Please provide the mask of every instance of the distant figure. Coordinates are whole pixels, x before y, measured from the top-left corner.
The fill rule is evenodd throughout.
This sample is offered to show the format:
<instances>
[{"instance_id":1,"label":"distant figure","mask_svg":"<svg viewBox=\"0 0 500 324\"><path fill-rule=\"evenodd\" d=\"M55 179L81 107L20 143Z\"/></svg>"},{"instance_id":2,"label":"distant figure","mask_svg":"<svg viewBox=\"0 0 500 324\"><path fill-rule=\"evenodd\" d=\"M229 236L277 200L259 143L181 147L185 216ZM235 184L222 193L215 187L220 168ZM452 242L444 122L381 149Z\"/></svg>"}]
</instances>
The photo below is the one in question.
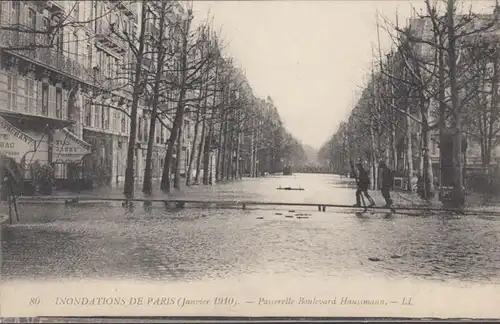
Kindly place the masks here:
<instances>
[{"instance_id":1,"label":"distant figure","mask_svg":"<svg viewBox=\"0 0 500 324\"><path fill-rule=\"evenodd\" d=\"M393 202L390 196L390 191L393 187L393 172L389 169L384 161L379 162L379 168L383 169L382 170L382 180L381 191L382 195L384 198L386 203L384 207L390 208L391 207Z\"/></svg>"},{"instance_id":2,"label":"distant figure","mask_svg":"<svg viewBox=\"0 0 500 324\"><path fill-rule=\"evenodd\" d=\"M411 185L412 191L416 192L418 189L418 184L419 178L417 172L414 172L412 177L411 180Z\"/></svg>"},{"instance_id":3,"label":"distant figure","mask_svg":"<svg viewBox=\"0 0 500 324\"><path fill-rule=\"evenodd\" d=\"M364 194L365 196L368 200L370 204L369 206L375 206L375 202L374 201L368 193L368 188L370 184L370 180L368 172L364 169L361 163L357 163L358 172L357 185L358 187L356 191L356 204L353 206L360 207L361 207L361 194Z\"/></svg>"}]
</instances>

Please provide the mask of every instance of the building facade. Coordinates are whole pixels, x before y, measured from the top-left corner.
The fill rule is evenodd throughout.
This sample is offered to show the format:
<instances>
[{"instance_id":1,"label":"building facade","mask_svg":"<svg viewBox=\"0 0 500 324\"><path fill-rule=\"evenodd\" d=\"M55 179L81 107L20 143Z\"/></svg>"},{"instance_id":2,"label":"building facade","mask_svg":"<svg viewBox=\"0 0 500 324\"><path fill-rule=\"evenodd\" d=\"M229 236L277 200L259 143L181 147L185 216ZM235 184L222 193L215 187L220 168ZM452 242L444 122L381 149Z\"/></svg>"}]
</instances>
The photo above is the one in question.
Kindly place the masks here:
<instances>
[{"instance_id":1,"label":"building facade","mask_svg":"<svg viewBox=\"0 0 500 324\"><path fill-rule=\"evenodd\" d=\"M56 178L64 182L74 176L93 185L123 185L129 135L130 113L132 98L129 85L123 76L123 68L133 64L134 58L128 44L111 30L118 25L121 31L134 35L140 29L139 20L142 2L132 3L128 6L118 1L0 1L0 24L4 28L0 34L0 139L0 153L15 160L26 171L34 162L54 167ZM151 109L143 101L139 103L138 116L137 141L135 151L135 173L137 182L143 180ZM169 130L157 121L153 152L153 178L161 177ZM190 146L190 121L186 119L180 159L187 162ZM168 126L170 119L166 115L162 123ZM182 170L186 170L186 163L181 163ZM174 106L174 101L165 103Z\"/></svg>"}]
</instances>

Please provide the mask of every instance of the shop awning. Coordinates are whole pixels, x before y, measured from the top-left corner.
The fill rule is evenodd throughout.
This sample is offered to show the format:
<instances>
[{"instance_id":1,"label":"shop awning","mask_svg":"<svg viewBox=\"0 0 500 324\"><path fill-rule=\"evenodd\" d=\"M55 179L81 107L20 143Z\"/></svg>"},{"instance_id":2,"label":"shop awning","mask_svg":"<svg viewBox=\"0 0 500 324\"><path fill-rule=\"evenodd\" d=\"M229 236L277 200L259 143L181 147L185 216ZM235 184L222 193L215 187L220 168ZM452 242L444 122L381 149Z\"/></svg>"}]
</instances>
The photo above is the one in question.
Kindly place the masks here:
<instances>
[{"instance_id":1,"label":"shop awning","mask_svg":"<svg viewBox=\"0 0 500 324\"><path fill-rule=\"evenodd\" d=\"M31 137L22 131L11 124L4 118L0 117L0 154L14 159L18 164L24 156L29 152L34 152L36 145L36 140Z\"/></svg>"},{"instance_id":2,"label":"shop awning","mask_svg":"<svg viewBox=\"0 0 500 324\"><path fill-rule=\"evenodd\" d=\"M69 162L80 161L83 157L91 152L91 145L79 138L74 134L65 128L54 132L53 153L53 162Z\"/></svg>"},{"instance_id":3,"label":"shop awning","mask_svg":"<svg viewBox=\"0 0 500 324\"><path fill-rule=\"evenodd\" d=\"M61 129L65 127L69 126L74 123L74 121L68 120L63 120L50 117L46 116L36 115L20 114L22 113L12 112L0 111L0 115L11 123L14 124L23 124L29 126L45 126L47 125L54 129Z\"/></svg>"}]
</instances>

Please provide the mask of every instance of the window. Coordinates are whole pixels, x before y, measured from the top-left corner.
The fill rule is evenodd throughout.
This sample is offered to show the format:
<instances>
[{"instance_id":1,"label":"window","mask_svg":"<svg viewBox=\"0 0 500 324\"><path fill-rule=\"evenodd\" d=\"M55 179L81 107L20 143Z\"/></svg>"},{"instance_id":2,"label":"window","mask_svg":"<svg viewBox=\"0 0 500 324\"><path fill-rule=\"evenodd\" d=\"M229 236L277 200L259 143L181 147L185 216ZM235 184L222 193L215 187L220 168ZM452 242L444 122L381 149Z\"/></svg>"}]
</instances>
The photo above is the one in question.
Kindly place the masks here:
<instances>
[{"instance_id":1,"label":"window","mask_svg":"<svg viewBox=\"0 0 500 324\"><path fill-rule=\"evenodd\" d=\"M129 29L128 20L127 22L126 17L123 21L123 29L122 29L124 33L124 34L128 34L129 33Z\"/></svg>"},{"instance_id":2,"label":"window","mask_svg":"<svg viewBox=\"0 0 500 324\"><path fill-rule=\"evenodd\" d=\"M125 118L126 116L122 111L121 116L121 132L125 133L126 131L126 120Z\"/></svg>"},{"instance_id":3,"label":"window","mask_svg":"<svg viewBox=\"0 0 500 324\"><path fill-rule=\"evenodd\" d=\"M64 34L63 29L64 28L60 27L57 32L58 33L55 37L55 41L56 47L58 53L62 54L64 50Z\"/></svg>"},{"instance_id":4,"label":"window","mask_svg":"<svg viewBox=\"0 0 500 324\"><path fill-rule=\"evenodd\" d=\"M100 124L100 109L103 108L98 105L95 105L94 108L94 122L93 127L98 128Z\"/></svg>"},{"instance_id":5,"label":"window","mask_svg":"<svg viewBox=\"0 0 500 324\"><path fill-rule=\"evenodd\" d=\"M163 125L160 124L160 144L164 144L165 142L165 130L163 126Z\"/></svg>"},{"instance_id":6,"label":"window","mask_svg":"<svg viewBox=\"0 0 500 324\"><path fill-rule=\"evenodd\" d=\"M78 34L75 33L74 36L74 61L77 62L78 62L79 58L79 39Z\"/></svg>"},{"instance_id":7,"label":"window","mask_svg":"<svg viewBox=\"0 0 500 324\"><path fill-rule=\"evenodd\" d=\"M92 69L92 47L91 43L87 43L87 66L89 70Z\"/></svg>"},{"instance_id":8,"label":"window","mask_svg":"<svg viewBox=\"0 0 500 324\"><path fill-rule=\"evenodd\" d=\"M27 113L31 113L34 108L35 90L34 92L35 83L33 79L25 78L25 110Z\"/></svg>"},{"instance_id":9,"label":"window","mask_svg":"<svg viewBox=\"0 0 500 324\"><path fill-rule=\"evenodd\" d=\"M9 72L7 81L8 83L7 87L8 93L8 101L7 105L9 110L16 110L17 108L17 92L18 84L17 86L18 80L18 76L14 74L10 73Z\"/></svg>"},{"instance_id":10,"label":"window","mask_svg":"<svg viewBox=\"0 0 500 324\"><path fill-rule=\"evenodd\" d=\"M91 126L91 121L92 115L91 108L90 99L86 98L84 100L84 107L85 125L87 126Z\"/></svg>"},{"instance_id":11,"label":"window","mask_svg":"<svg viewBox=\"0 0 500 324\"><path fill-rule=\"evenodd\" d=\"M13 19L12 23L13 25L20 24L21 22L21 5L20 1L12 1L13 11L13 15L12 19Z\"/></svg>"},{"instance_id":12,"label":"window","mask_svg":"<svg viewBox=\"0 0 500 324\"><path fill-rule=\"evenodd\" d=\"M50 22L48 18L43 18L43 23L44 31L48 31L50 27ZM49 45L50 43L50 34L48 33L46 33L44 37L44 43L45 45Z\"/></svg>"},{"instance_id":13,"label":"window","mask_svg":"<svg viewBox=\"0 0 500 324\"><path fill-rule=\"evenodd\" d=\"M149 127L148 126L148 119L145 115L143 116L144 120L144 127L143 125L144 133L144 141L147 142L148 140L149 135L148 132Z\"/></svg>"},{"instance_id":14,"label":"window","mask_svg":"<svg viewBox=\"0 0 500 324\"><path fill-rule=\"evenodd\" d=\"M137 133L138 137L138 141L142 141L142 136L143 134L142 129L143 119L144 118L140 117L138 119L138 129Z\"/></svg>"},{"instance_id":15,"label":"window","mask_svg":"<svg viewBox=\"0 0 500 324\"><path fill-rule=\"evenodd\" d=\"M109 127L109 112L110 108L108 107L102 107L101 110L101 128L104 129L108 129Z\"/></svg>"},{"instance_id":16,"label":"window","mask_svg":"<svg viewBox=\"0 0 500 324\"><path fill-rule=\"evenodd\" d=\"M159 144L160 144L160 137L161 129L161 125L157 120L156 123L155 127L156 143Z\"/></svg>"},{"instance_id":17,"label":"window","mask_svg":"<svg viewBox=\"0 0 500 324\"><path fill-rule=\"evenodd\" d=\"M31 33L30 34L30 38L31 44L36 44L36 37L37 33L35 33L36 29L36 11L31 8L29 8L28 11L28 22Z\"/></svg>"},{"instance_id":18,"label":"window","mask_svg":"<svg viewBox=\"0 0 500 324\"><path fill-rule=\"evenodd\" d=\"M42 115L47 116L48 114L48 110L49 92L49 88L48 84L44 83L43 82L42 89Z\"/></svg>"},{"instance_id":19,"label":"window","mask_svg":"<svg viewBox=\"0 0 500 324\"><path fill-rule=\"evenodd\" d=\"M62 90L61 88L57 88L56 91L56 118L61 119L63 118L62 109Z\"/></svg>"}]
</instances>

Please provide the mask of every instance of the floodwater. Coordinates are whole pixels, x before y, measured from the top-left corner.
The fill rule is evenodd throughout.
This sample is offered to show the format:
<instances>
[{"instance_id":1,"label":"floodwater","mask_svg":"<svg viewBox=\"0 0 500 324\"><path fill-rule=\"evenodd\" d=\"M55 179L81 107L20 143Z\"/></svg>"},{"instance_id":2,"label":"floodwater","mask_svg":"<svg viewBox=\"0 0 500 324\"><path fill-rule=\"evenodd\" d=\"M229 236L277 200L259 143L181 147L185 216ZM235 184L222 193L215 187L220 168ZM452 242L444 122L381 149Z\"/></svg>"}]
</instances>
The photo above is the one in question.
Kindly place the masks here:
<instances>
[{"instance_id":1,"label":"floodwater","mask_svg":"<svg viewBox=\"0 0 500 324\"><path fill-rule=\"evenodd\" d=\"M44 206L26 205L20 207L20 224L4 224L2 232L2 278L7 282L65 280L121 280L125 282L200 283L235 284L251 281L253 289L269 289L269 284L280 282L284 286L310 290L312 286L297 286L298 280L313 281L318 287L327 282L339 283L369 281L381 291L413 282L429 285L468 285L500 288L500 217L462 216L411 216L396 214L387 219L381 213L358 218L353 212L334 210L319 212L312 207L290 207L250 209L167 209L159 204L147 209L137 202L134 208L128 209L120 205L92 204L77 206L49 205ZM252 179L211 187L200 187L197 193L190 193L189 199L243 199L247 200L349 204L354 204L354 190L348 180L333 175L299 174L291 176L281 176ZM302 187L303 191L275 190L280 186ZM376 194L377 203L382 204L382 198Z\"/></svg>"}]
</instances>

